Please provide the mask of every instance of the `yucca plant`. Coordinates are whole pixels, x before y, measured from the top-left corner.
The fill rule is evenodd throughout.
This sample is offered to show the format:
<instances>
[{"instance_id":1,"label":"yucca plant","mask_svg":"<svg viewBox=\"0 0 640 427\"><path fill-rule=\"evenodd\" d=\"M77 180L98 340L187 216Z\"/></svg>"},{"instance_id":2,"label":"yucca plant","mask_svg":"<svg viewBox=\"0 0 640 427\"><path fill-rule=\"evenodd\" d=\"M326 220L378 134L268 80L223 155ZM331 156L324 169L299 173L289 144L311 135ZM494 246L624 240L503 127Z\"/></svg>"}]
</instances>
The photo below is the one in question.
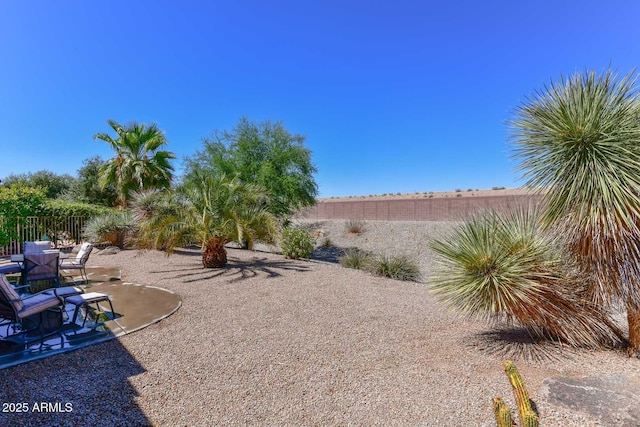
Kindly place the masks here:
<instances>
[{"instance_id":1,"label":"yucca plant","mask_svg":"<svg viewBox=\"0 0 640 427\"><path fill-rule=\"evenodd\" d=\"M502 216L494 211L483 211L471 217L447 236L430 242L432 250L437 254L439 267L430 282L431 289L446 303L471 316L478 316L491 321L506 321L524 326L535 336L559 340L575 346L597 346L619 342L624 339L620 330L594 305L584 299L585 288L581 277L574 274L572 265L567 264L562 242L559 236L542 232L539 213L536 209L518 209Z\"/></svg>"},{"instance_id":2,"label":"yucca plant","mask_svg":"<svg viewBox=\"0 0 640 427\"><path fill-rule=\"evenodd\" d=\"M640 355L640 156L640 96L636 86L637 75L632 72L619 79L610 69L600 75L592 71L576 74L565 80L551 83L542 90L537 92L516 110L515 117L511 122L515 159L520 161L519 168L529 187L545 191L543 221L545 228L560 230L568 242L569 256L576 262L587 281L587 295L590 301L600 307L608 307L618 300L626 304L629 328L629 355Z\"/></svg>"}]
</instances>

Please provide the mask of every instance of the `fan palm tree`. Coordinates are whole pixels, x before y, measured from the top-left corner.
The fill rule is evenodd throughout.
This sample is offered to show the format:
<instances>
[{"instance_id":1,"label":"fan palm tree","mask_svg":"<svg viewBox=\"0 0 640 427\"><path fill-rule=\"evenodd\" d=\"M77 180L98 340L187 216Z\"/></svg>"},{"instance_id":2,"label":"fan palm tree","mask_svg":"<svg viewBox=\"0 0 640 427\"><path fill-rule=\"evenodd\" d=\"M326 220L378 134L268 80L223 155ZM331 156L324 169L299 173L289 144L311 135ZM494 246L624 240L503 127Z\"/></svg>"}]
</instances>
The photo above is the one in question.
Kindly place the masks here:
<instances>
[{"instance_id":1,"label":"fan palm tree","mask_svg":"<svg viewBox=\"0 0 640 427\"><path fill-rule=\"evenodd\" d=\"M637 75L633 72L620 79L611 70L599 75L594 72L587 72L550 84L536 93L516 110L515 118L511 122L515 158L521 161L519 168L528 186L540 190L545 189L543 218L546 229L559 229L566 238L569 251L588 284L587 295L591 302L601 307L608 307L619 300L626 304L629 328L629 354L639 356L640 347L640 145L639 94L635 86Z\"/></svg>"},{"instance_id":2,"label":"fan palm tree","mask_svg":"<svg viewBox=\"0 0 640 427\"><path fill-rule=\"evenodd\" d=\"M170 161L176 157L172 152L159 149L167 143L163 133L155 124L148 126L144 124L132 123L124 127L113 120L108 120L108 124L116 133L117 137L113 138L105 133L98 133L93 136L94 140L101 140L107 142L115 152L115 156L100 168L100 184L103 189L109 185L115 185L118 193L118 205L125 208L132 192L155 188L161 189L170 187L173 176L173 167Z\"/></svg>"},{"instance_id":3,"label":"fan palm tree","mask_svg":"<svg viewBox=\"0 0 640 427\"><path fill-rule=\"evenodd\" d=\"M165 249L170 255L176 247L197 242L202 246L202 261L205 268L224 267L227 262L226 244L233 241L243 244L252 249L254 242L259 241L272 244L277 234L277 222L275 216L268 212L263 202L264 194L259 187L241 182L238 178L218 177L199 175L186 182L179 192L149 192L137 194L132 206L141 225L141 240L149 246Z\"/></svg>"}]
</instances>

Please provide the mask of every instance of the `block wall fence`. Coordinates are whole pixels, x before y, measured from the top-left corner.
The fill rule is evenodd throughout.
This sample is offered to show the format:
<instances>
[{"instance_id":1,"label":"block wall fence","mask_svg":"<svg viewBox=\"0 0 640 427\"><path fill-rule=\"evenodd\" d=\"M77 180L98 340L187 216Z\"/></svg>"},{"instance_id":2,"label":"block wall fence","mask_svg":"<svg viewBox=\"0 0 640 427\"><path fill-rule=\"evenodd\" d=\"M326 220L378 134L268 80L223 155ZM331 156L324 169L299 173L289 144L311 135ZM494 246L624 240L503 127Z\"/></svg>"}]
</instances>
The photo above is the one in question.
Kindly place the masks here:
<instances>
[{"instance_id":1,"label":"block wall fence","mask_svg":"<svg viewBox=\"0 0 640 427\"><path fill-rule=\"evenodd\" d=\"M296 216L300 218L320 220L325 219L382 220L391 221L453 221L463 219L473 212L482 209L492 208L498 211L505 211L509 209L539 204L543 196L535 195L515 195L513 196L489 196L467 197L408 199L382 200L336 201L320 201L316 205L301 212Z\"/></svg>"}]
</instances>

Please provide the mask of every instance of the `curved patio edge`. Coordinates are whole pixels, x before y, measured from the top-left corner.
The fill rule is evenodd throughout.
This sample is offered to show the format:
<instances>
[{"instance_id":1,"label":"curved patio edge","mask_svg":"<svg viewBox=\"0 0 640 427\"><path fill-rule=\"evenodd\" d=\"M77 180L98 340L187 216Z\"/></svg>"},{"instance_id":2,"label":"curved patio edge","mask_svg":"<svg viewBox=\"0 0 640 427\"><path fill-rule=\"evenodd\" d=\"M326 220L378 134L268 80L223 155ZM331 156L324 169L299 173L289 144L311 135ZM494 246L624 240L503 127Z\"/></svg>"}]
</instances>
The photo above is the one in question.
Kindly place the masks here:
<instances>
[{"instance_id":1,"label":"curved patio edge","mask_svg":"<svg viewBox=\"0 0 640 427\"><path fill-rule=\"evenodd\" d=\"M45 346L35 351L33 345L10 345L5 341L0 341L0 370L17 365L80 349L92 345L101 343L142 330L171 316L182 306L182 299L177 293L154 285L146 285L121 281L120 270L95 267L87 270L91 282L84 287L85 292L101 292L109 295L114 312L107 315L112 319L97 324L90 319L88 325L79 326L84 322L83 313L79 315L75 325L70 322L64 324L61 334L55 334L45 340ZM75 306L68 304L65 308L69 320L73 318ZM102 302L100 309L109 308L109 304Z\"/></svg>"}]
</instances>

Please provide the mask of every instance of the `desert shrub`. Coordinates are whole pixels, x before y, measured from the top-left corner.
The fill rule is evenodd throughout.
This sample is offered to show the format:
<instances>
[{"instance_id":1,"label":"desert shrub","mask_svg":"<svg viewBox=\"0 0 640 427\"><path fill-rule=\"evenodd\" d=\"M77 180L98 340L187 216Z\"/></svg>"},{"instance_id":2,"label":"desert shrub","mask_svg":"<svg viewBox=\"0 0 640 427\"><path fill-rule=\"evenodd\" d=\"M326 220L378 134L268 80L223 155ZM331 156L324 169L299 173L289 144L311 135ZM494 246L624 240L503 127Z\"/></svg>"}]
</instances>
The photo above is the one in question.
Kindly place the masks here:
<instances>
[{"instance_id":1,"label":"desert shrub","mask_svg":"<svg viewBox=\"0 0 640 427\"><path fill-rule=\"evenodd\" d=\"M327 248L331 247L333 244L332 240L331 239L327 237L328 238L325 238L321 245L322 247Z\"/></svg>"},{"instance_id":2,"label":"desert shrub","mask_svg":"<svg viewBox=\"0 0 640 427\"><path fill-rule=\"evenodd\" d=\"M491 190L501 190L506 188L504 187L495 186L491 188L493 189Z\"/></svg>"},{"instance_id":3,"label":"desert shrub","mask_svg":"<svg viewBox=\"0 0 640 427\"><path fill-rule=\"evenodd\" d=\"M462 192L462 190L458 188L459 189L455 189L456 194L457 193Z\"/></svg>"},{"instance_id":4,"label":"desert shrub","mask_svg":"<svg viewBox=\"0 0 640 427\"><path fill-rule=\"evenodd\" d=\"M372 262L372 271L376 274L381 276L404 281L419 281L421 276L418 266L408 257L403 255L395 256L390 256L382 254L376 257Z\"/></svg>"},{"instance_id":5,"label":"desert shrub","mask_svg":"<svg viewBox=\"0 0 640 427\"><path fill-rule=\"evenodd\" d=\"M133 237L137 229L136 224L131 214L127 211L117 211L98 216L93 218L86 223L83 235L84 239L96 243L108 243L113 246L117 246L122 249L124 248L126 243Z\"/></svg>"},{"instance_id":6,"label":"desert shrub","mask_svg":"<svg viewBox=\"0 0 640 427\"><path fill-rule=\"evenodd\" d=\"M363 221L357 220L349 220L346 224L346 229L347 233L356 235L360 235L364 233L365 229L365 225Z\"/></svg>"},{"instance_id":7,"label":"desert shrub","mask_svg":"<svg viewBox=\"0 0 640 427\"><path fill-rule=\"evenodd\" d=\"M305 259L309 259L313 249L313 237L307 230L298 228L288 228L283 231L281 245L283 254L286 258L297 259L301 258Z\"/></svg>"},{"instance_id":8,"label":"desert shrub","mask_svg":"<svg viewBox=\"0 0 640 427\"><path fill-rule=\"evenodd\" d=\"M35 209L34 216L55 217L60 217L58 218L73 216L87 217L89 218L98 216L109 212L112 210L104 206L89 204L85 203L71 202L59 199L48 199Z\"/></svg>"},{"instance_id":9,"label":"desert shrub","mask_svg":"<svg viewBox=\"0 0 640 427\"><path fill-rule=\"evenodd\" d=\"M367 252L357 248L349 248L339 259L340 264L345 267L357 269L363 269L367 268L370 264L371 260L371 255Z\"/></svg>"}]
</instances>

